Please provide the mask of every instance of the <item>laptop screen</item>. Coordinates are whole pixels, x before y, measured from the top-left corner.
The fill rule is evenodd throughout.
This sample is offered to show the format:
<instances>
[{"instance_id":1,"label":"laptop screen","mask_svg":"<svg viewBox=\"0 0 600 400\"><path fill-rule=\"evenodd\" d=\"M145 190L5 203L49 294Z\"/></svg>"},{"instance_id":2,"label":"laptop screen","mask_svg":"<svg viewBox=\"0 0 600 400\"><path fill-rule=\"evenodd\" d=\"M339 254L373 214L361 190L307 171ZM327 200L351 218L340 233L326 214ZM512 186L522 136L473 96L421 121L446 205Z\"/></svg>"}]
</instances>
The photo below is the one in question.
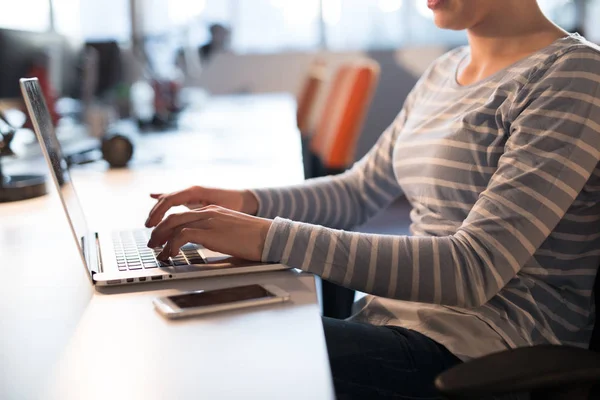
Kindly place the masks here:
<instances>
[{"instance_id":1,"label":"laptop screen","mask_svg":"<svg viewBox=\"0 0 600 400\"><path fill-rule=\"evenodd\" d=\"M21 79L21 90L36 134L53 177L69 222L77 243L79 251L86 265L90 269L84 248L91 245L89 232L82 208L72 183L66 160L63 156L60 144L57 138L45 100L38 81L35 77L31 79Z\"/></svg>"}]
</instances>

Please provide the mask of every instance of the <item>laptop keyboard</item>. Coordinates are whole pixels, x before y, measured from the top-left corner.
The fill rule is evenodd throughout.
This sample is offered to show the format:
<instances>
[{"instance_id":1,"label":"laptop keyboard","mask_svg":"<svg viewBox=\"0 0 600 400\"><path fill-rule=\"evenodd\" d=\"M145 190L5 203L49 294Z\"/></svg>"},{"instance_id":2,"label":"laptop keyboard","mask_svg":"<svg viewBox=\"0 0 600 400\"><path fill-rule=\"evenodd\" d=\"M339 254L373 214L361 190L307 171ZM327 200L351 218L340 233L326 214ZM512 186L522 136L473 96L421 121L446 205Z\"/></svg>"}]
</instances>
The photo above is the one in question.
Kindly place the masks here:
<instances>
[{"instance_id":1,"label":"laptop keyboard","mask_svg":"<svg viewBox=\"0 0 600 400\"><path fill-rule=\"evenodd\" d=\"M156 257L163 249L160 247L152 249L147 247L148 242L151 230L145 229L122 231L113 233L113 241L118 269L121 271L147 269L162 267L182 266L196 264L202 264L206 262L204 258L198 253L199 246L195 244L189 243L183 246L180 251L175 257L171 257L166 261L159 261Z\"/></svg>"}]
</instances>

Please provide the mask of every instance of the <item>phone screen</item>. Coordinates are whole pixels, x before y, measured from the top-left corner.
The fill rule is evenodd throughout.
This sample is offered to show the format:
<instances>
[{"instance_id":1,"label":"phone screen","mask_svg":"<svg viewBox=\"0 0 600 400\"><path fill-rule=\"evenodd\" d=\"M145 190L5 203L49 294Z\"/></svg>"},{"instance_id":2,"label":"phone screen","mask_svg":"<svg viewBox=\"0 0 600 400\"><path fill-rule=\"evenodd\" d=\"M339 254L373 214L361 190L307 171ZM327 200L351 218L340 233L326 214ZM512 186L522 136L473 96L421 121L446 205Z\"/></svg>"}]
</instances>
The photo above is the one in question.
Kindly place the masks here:
<instances>
[{"instance_id":1,"label":"phone screen","mask_svg":"<svg viewBox=\"0 0 600 400\"><path fill-rule=\"evenodd\" d=\"M274 297L276 296L259 285L242 286L208 291L203 291L168 297L174 304L183 309L207 306L229 303L247 300Z\"/></svg>"}]
</instances>

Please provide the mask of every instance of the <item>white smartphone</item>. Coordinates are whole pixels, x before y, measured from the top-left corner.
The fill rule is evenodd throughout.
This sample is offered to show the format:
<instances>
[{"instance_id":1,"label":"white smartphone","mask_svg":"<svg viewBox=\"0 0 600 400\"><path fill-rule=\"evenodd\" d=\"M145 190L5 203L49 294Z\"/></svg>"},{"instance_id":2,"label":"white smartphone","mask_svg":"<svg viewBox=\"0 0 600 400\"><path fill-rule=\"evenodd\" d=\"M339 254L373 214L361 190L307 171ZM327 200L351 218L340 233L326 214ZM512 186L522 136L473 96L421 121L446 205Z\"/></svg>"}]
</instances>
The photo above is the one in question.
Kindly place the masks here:
<instances>
[{"instance_id":1,"label":"white smartphone","mask_svg":"<svg viewBox=\"0 0 600 400\"><path fill-rule=\"evenodd\" d=\"M289 294L275 285L268 285L254 284L252 285L240 286L214 290L203 290L156 298L153 303L157 311L167 318L174 319L223 311L251 307L288 301L290 298Z\"/></svg>"}]
</instances>

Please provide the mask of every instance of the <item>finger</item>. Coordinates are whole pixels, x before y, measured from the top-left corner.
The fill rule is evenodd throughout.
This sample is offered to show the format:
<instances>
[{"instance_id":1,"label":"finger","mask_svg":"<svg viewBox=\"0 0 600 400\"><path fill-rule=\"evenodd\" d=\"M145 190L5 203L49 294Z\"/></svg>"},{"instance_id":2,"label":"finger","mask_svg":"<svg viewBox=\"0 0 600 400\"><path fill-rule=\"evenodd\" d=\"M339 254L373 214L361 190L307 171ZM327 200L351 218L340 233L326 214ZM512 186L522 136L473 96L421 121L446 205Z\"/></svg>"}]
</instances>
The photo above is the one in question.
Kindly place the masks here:
<instances>
[{"instance_id":1,"label":"finger","mask_svg":"<svg viewBox=\"0 0 600 400\"><path fill-rule=\"evenodd\" d=\"M178 194L168 194L159 198L157 202L153 207L150 212L148 218L146 222L146 226L149 227L156 226L164 217L164 216L169 209L180 204L179 198Z\"/></svg>"},{"instance_id":2,"label":"finger","mask_svg":"<svg viewBox=\"0 0 600 400\"><path fill-rule=\"evenodd\" d=\"M164 247L161 251L156 257L159 261L167 261L169 257L170 251L170 245L166 244Z\"/></svg>"},{"instance_id":3,"label":"finger","mask_svg":"<svg viewBox=\"0 0 600 400\"><path fill-rule=\"evenodd\" d=\"M170 234L162 241L165 243L165 247L173 238L180 234L182 230L188 228L193 229L206 230L214 228L216 224L217 218L212 218L208 219L197 221L179 226L170 231ZM166 253L170 254L171 252L170 250ZM178 250L175 250L175 254L176 254Z\"/></svg>"},{"instance_id":4,"label":"finger","mask_svg":"<svg viewBox=\"0 0 600 400\"><path fill-rule=\"evenodd\" d=\"M162 250L157 256L158 259L163 261L178 254L181 246L172 249L171 241L180 234L183 229L189 229L206 230L212 228L214 219L210 219L191 223L186 225L181 226L173 230L171 235L166 242Z\"/></svg>"},{"instance_id":5,"label":"finger","mask_svg":"<svg viewBox=\"0 0 600 400\"><path fill-rule=\"evenodd\" d=\"M150 197L154 199L159 199L162 195L163 197L163 193L152 193L151 192Z\"/></svg>"},{"instance_id":6,"label":"finger","mask_svg":"<svg viewBox=\"0 0 600 400\"><path fill-rule=\"evenodd\" d=\"M181 247L190 242L198 244L202 243L208 230L204 229L196 229L189 227L185 227L180 230L167 244L166 249L168 246L170 258L177 255Z\"/></svg>"},{"instance_id":7,"label":"finger","mask_svg":"<svg viewBox=\"0 0 600 400\"><path fill-rule=\"evenodd\" d=\"M173 236L175 230L191 223L199 223L216 217L220 212L211 206L203 209L170 215L158 224L153 231L149 240L147 246L151 248L157 247L165 243L169 238Z\"/></svg>"},{"instance_id":8,"label":"finger","mask_svg":"<svg viewBox=\"0 0 600 400\"><path fill-rule=\"evenodd\" d=\"M153 218L154 216L154 219L158 219L155 215L157 207L158 207L162 200L162 198L158 200L158 201L152 208L149 213L148 217L145 223L145 226L149 228L155 225Z\"/></svg>"},{"instance_id":9,"label":"finger","mask_svg":"<svg viewBox=\"0 0 600 400\"><path fill-rule=\"evenodd\" d=\"M188 209L193 210L199 209L208 206L206 205L208 204L200 202L202 203L189 203L184 205L188 208Z\"/></svg>"},{"instance_id":10,"label":"finger","mask_svg":"<svg viewBox=\"0 0 600 400\"><path fill-rule=\"evenodd\" d=\"M161 197L152 209L149 214L149 216L145 224L147 228L148 227L156 226L163 218L166 212L171 208L175 206L182 205L191 201L192 193L188 190L182 191L167 195Z\"/></svg>"}]
</instances>

